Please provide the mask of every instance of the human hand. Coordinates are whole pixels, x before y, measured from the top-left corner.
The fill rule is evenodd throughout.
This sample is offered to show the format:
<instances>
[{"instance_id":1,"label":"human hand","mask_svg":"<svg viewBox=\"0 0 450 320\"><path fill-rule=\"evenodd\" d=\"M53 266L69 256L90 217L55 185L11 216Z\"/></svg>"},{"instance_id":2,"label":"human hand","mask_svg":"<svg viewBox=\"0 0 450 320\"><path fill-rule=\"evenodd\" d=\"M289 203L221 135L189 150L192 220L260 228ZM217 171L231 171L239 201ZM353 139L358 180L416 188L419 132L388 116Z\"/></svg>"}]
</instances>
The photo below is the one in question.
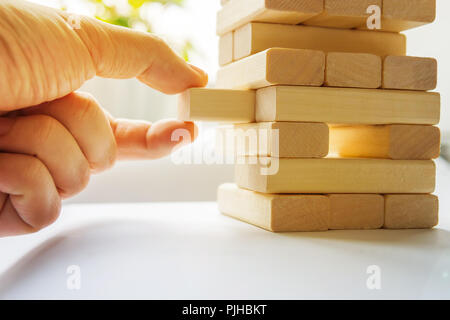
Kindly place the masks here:
<instances>
[{"instance_id":1,"label":"human hand","mask_svg":"<svg viewBox=\"0 0 450 320\"><path fill-rule=\"evenodd\" d=\"M183 142L171 141L172 131L186 128L194 138L195 127L193 123L171 120L160 121L153 124L141 121L115 119L102 109L92 96L75 91L87 80L95 76L123 79L135 77L152 88L168 94L179 93L191 87L201 87L207 84L207 75L201 70L188 64L171 50L162 40L149 34L114 26L86 17L81 17L79 28L72 28L69 14L64 12L22 1L2 0L0 6L0 237L34 232L50 224L58 217L62 199L80 192L87 184L91 173L108 169L118 159L154 159L168 154Z\"/></svg>"}]
</instances>

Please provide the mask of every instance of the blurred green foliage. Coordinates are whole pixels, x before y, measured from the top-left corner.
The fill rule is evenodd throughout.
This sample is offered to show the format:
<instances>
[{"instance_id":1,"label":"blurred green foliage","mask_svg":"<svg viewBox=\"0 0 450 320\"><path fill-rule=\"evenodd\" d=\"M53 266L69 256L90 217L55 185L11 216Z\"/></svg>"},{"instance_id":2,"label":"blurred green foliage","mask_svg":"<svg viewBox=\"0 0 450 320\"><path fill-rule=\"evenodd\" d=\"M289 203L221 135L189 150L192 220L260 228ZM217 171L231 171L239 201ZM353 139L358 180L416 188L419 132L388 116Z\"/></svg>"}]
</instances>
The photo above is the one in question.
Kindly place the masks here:
<instances>
[{"instance_id":1,"label":"blurred green foliage","mask_svg":"<svg viewBox=\"0 0 450 320\"><path fill-rule=\"evenodd\" d=\"M149 33L152 30L150 21L148 21L142 17L140 13L142 8L147 4L152 3L159 3L165 6L173 5L180 6L184 4L185 0L128 0L128 8L127 12L123 13L119 13L116 7L112 1L96 0L86 0L94 3L97 7L96 18L103 21L113 24L118 25L125 27L132 28L138 24L144 25Z\"/></svg>"},{"instance_id":2,"label":"blurred green foliage","mask_svg":"<svg viewBox=\"0 0 450 320\"><path fill-rule=\"evenodd\" d=\"M83 1L95 4L96 8L95 17L100 20L109 23L129 28L143 28L148 32L152 32L152 23L141 14L142 9L147 5L154 3L158 3L164 6L177 6L182 7L186 0L127 0L128 5L126 11L119 12L113 1L95 0L83 0ZM174 48L187 62L188 62L190 53L194 51L194 48L192 44L189 40L184 40Z\"/></svg>"}]
</instances>

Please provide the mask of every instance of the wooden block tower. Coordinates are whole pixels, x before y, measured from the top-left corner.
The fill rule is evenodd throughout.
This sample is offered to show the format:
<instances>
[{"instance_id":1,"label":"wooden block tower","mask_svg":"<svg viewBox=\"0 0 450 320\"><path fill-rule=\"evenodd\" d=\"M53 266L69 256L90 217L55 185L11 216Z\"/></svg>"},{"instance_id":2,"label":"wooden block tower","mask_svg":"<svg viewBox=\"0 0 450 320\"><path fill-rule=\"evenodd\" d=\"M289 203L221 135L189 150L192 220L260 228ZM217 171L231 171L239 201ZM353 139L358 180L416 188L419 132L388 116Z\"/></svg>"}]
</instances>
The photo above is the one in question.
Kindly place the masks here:
<instances>
[{"instance_id":1,"label":"wooden block tower","mask_svg":"<svg viewBox=\"0 0 450 320\"><path fill-rule=\"evenodd\" d=\"M320 231L344 229L380 229L433 228L438 222L438 198L434 195L436 170L434 160L440 154L440 129L436 127L440 119L440 95L434 92L437 80L437 63L435 59L406 56L406 37L399 32L433 22L436 11L436 0L222 0L223 5L217 16L217 32L220 37L219 70L215 89L193 88L182 94L179 101L179 118L183 120L229 123L218 130L232 132L232 141L219 146L225 153L232 152L236 160L235 183L220 185L218 192L219 209L224 214L274 232Z\"/></svg>"}]
</instances>

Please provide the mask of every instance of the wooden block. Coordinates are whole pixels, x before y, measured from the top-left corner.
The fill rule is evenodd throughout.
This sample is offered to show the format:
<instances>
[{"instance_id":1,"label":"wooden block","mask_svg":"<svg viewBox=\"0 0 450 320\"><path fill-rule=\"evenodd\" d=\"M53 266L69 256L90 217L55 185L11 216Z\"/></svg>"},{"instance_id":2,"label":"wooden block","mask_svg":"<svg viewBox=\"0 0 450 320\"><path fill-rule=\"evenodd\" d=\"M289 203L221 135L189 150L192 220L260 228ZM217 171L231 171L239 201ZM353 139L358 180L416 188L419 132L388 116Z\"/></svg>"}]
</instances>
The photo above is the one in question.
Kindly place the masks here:
<instances>
[{"instance_id":1,"label":"wooden block","mask_svg":"<svg viewBox=\"0 0 450 320\"><path fill-rule=\"evenodd\" d=\"M433 22L436 16L436 0L383 0L383 8L381 26L383 31L388 31L399 32L424 25Z\"/></svg>"},{"instance_id":2,"label":"wooden block","mask_svg":"<svg viewBox=\"0 0 450 320\"><path fill-rule=\"evenodd\" d=\"M222 35L236 29L245 24L253 21L264 22L288 24L298 24L316 15L320 14L323 10L323 0L309 0L307 1L299 0L229 0L217 14L217 34Z\"/></svg>"},{"instance_id":3,"label":"wooden block","mask_svg":"<svg viewBox=\"0 0 450 320\"><path fill-rule=\"evenodd\" d=\"M428 194L422 195L385 195L385 217L384 228L389 229L407 229L432 228L438 224L438 220L439 202L438 197Z\"/></svg>"},{"instance_id":4,"label":"wooden block","mask_svg":"<svg viewBox=\"0 0 450 320\"><path fill-rule=\"evenodd\" d=\"M234 59L238 60L253 54L275 47L301 49L309 49L329 52L371 53L382 57L390 55L406 55L406 38L403 34L371 31L325 28L309 26L294 26L277 24L251 23L235 31L234 36Z\"/></svg>"},{"instance_id":5,"label":"wooden block","mask_svg":"<svg viewBox=\"0 0 450 320\"><path fill-rule=\"evenodd\" d=\"M434 162L430 160L396 160L374 159L306 159L272 158L263 158L250 157L237 159L235 175L236 183L239 187L265 193L390 193L430 193L434 191L436 170Z\"/></svg>"},{"instance_id":6,"label":"wooden block","mask_svg":"<svg viewBox=\"0 0 450 320\"><path fill-rule=\"evenodd\" d=\"M330 204L330 229L337 230L354 229L352 230L367 229L378 229L382 228L384 221L384 198L382 195L374 194L329 194Z\"/></svg>"},{"instance_id":7,"label":"wooden block","mask_svg":"<svg viewBox=\"0 0 450 320\"><path fill-rule=\"evenodd\" d=\"M326 62L325 81L326 86L336 87L357 88L378 88L381 86L382 70L382 61L380 57L372 54L356 53L349 53L331 52L327 54Z\"/></svg>"},{"instance_id":8,"label":"wooden block","mask_svg":"<svg viewBox=\"0 0 450 320\"><path fill-rule=\"evenodd\" d=\"M440 156L440 132L439 128L433 126L413 125L382 125L380 126L335 126L330 128L330 148L332 152L337 154L342 157L379 158L403 160L421 160L434 159Z\"/></svg>"},{"instance_id":9,"label":"wooden block","mask_svg":"<svg viewBox=\"0 0 450 320\"><path fill-rule=\"evenodd\" d=\"M430 58L411 57L405 56L389 56L384 58L383 67L383 82L382 87L389 89L416 90L435 90L437 83L437 63L436 59Z\"/></svg>"},{"instance_id":10,"label":"wooden block","mask_svg":"<svg viewBox=\"0 0 450 320\"><path fill-rule=\"evenodd\" d=\"M219 0L221 1L221 5L223 5L230 1L231 0Z\"/></svg>"},{"instance_id":11,"label":"wooden block","mask_svg":"<svg viewBox=\"0 0 450 320\"><path fill-rule=\"evenodd\" d=\"M353 28L365 26L368 18L371 15L367 13L367 8L372 5L377 5L382 9L382 0L324 0L324 10L321 14L310 19L303 23L307 25L338 28Z\"/></svg>"},{"instance_id":12,"label":"wooden block","mask_svg":"<svg viewBox=\"0 0 450 320\"><path fill-rule=\"evenodd\" d=\"M439 93L426 92L371 89L297 87L289 86L276 86L257 90L256 98L256 122L273 121L288 121L321 122L335 124L425 124L433 125L439 123L440 115L440 97Z\"/></svg>"},{"instance_id":13,"label":"wooden block","mask_svg":"<svg viewBox=\"0 0 450 320\"><path fill-rule=\"evenodd\" d=\"M233 32L229 32L219 38L219 65L222 66L230 63L233 62Z\"/></svg>"},{"instance_id":14,"label":"wooden block","mask_svg":"<svg viewBox=\"0 0 450 320\"><path fill-rule=\"evenodd\" d=\"M273 48L233 63L222 68L218 71L216 84L218 88L231 89L255 89L277 84L290 85L321 86L324 80L325 60L325 56L323 52L311 50L299 49L289 49Z\"/></svg>"},{"instance_id":15,"label":"wooden block","mask_svg":"<svg viewBox=\"0 0 450 320\"><path fill-rule=\"evenodd\" d=\"M245 123L254 122L255 91L226 90L199 88L192 88L179 95L178 103L178 119L185 121L211 121L218 122Z\"/></svg>"},{"instance_id":16,"label":"wooden block","mask_svg":"<svg viewBox=\"0 0 450 320\"><path fill-rule=\"evenodd\" d=\"M287 158L320 158L324 157L328 154L329 144L329 130L327 125L322 123L299 123L277 122L268 122L264 123L240 124L233 127L222 127L220 130L221 137L223 142L222 147L225 154L235 154L238 156L267 156Z\"/></svg>"},{"instance_id":17,"label":"wooden block","mask_svg":"<svg viewBox=\"0 0 450 320\"><path fill-rule=\"evenodd\" d=\"M219 65L222 66L227 64L233 62L233 32L229 32L219 38Z\"/></svg>"},{"instance_id":18,"label":"wooden block","mask_svg":"<svg viewBox=\"0 0 450 320\"><path fill-rule=\"evenodd\" d=\"M219 187L218 194L218 201L219 209L222 213L273 232L327 231L328 230L329 218L329 200L327 196L321 195L287 195L263 194L239 188L234 184L224 184Z\"/></svg>"}]
</instances>

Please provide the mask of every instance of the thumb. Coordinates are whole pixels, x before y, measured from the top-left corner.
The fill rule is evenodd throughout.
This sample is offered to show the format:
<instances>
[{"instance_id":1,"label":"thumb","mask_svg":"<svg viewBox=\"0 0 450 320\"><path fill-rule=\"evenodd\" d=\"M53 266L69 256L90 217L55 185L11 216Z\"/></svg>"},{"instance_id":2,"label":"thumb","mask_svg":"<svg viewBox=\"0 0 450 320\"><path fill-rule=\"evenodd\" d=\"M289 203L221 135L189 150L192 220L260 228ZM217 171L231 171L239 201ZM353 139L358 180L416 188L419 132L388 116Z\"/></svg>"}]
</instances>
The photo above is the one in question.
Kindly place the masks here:
<instances>
[{"instance_id":1,"label":"thumb","mask_svg":"<svg viewBox=\"0 0 450 320\"><path fill-rule=\"evenodd\" d=\"M207 84L208 76L204 71L187 63L179 56L161 39L151 34L109 24L87 17L80 17L79 28L74 29L90 53L98 76L112 78L129 78L136 77L145 84L164 93L172 94L181 92L191 87L202 87ZM61 14L66 20L72 17L63 12Z\"/></svg>"}]
</instances>

